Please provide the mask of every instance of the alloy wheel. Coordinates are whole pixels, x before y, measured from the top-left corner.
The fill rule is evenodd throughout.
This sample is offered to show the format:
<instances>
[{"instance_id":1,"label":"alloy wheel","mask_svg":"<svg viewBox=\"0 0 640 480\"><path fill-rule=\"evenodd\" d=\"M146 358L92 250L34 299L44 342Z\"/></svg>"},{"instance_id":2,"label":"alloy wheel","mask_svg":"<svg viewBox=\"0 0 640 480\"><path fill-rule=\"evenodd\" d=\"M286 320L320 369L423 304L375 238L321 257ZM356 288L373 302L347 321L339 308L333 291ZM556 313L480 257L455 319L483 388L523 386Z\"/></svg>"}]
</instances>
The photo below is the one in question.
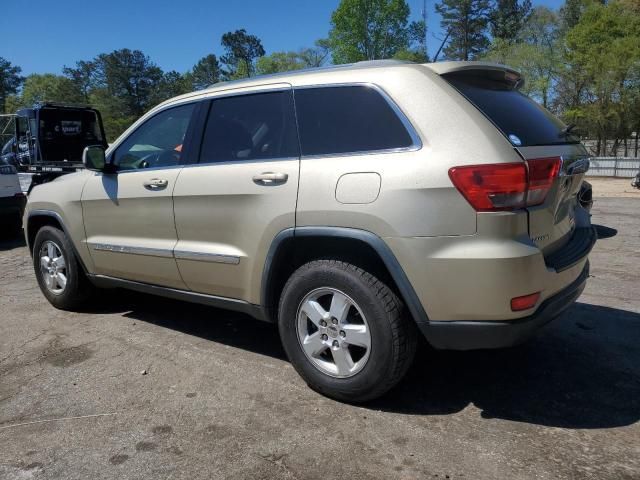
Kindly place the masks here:
<instances>
[{"instance_id":1,"label":"alloy wheel","mask_svg":"<svg viewBox=\"0 0 640 480\"><path fill-rule=\"evenodd\" d=\"M48 240L42 243L40 250L40 271L47 290L54 294L59 295L63 293L67 284L67 267L65 258L60 247L52 241Z\"/></svg>"},{"instance_id":2,"label":"alloy wheel","mask_svg":"<svg viewBox=\"0 0 640 480\"><path fill-rule=\"evenodd\" d=\"M371 335L369 326L365 317L356 302L344 293L336 289L327 287L314 290L305 296L298 308L297 317L297 336L303 351L307 357L315 367L324 373L337 378L345 378L350 377L361 371L370 356L371 346Z\"/></svg>"}]
</instances>

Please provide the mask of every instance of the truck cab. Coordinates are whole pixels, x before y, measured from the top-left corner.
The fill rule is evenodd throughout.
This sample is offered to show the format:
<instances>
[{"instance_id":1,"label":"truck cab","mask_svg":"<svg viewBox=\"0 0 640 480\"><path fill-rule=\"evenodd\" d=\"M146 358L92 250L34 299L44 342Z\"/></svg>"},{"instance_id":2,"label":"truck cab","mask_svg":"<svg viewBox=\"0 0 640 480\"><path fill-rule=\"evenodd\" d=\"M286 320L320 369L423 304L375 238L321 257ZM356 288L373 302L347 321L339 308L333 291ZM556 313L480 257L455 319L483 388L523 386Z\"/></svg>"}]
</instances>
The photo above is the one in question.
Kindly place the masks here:
<instances>
[{"instance_id":1,"label":"truck cab","mask_svg":"<svg viewBox=\"0 0 640 480\"><path fill-rule=\"evenodd\" d=\"M73 172L82 168L82 154L85 147L97 145L107 148L107 144L102 119L98 110L87 106L63 104L47 102L28 108L21 109L16 112L14 121L15 129L13 138L5 143L2 153L4 162L15 166L18 171L33 174L32 186L49 181L63 174Z\"/></svg>"}]
</instances>

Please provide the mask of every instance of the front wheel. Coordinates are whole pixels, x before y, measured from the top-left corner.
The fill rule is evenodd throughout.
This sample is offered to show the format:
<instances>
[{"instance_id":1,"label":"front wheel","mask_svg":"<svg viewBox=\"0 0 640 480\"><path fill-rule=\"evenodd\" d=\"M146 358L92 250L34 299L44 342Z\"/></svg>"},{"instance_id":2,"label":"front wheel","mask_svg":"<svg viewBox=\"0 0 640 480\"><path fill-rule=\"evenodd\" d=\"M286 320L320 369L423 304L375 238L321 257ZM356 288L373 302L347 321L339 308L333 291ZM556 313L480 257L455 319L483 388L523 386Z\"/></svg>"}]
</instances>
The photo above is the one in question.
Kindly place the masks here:
<instances>
[{"instance_id":1,"label":"front wheel","mask_svg":"<svg viewBox=\"0 0 640 480\"><path fill-rule=\"evenodd\" d=\"M95 289L86 276L74 254L70 241L62 231L54 227L46 226L37 231L33 247L33 260L35 273L39 287L46 298L54 307L64 310L77 310L86 304Z\"/></svg>"},{"instance_id":2,"label":"front wheel","mask_svg":"<svg viewBox=\"0 0 640 480\"><path fill-rule=\"evenodd\" d=\"M303 265L292 275L283 289L279 310L279 330L285 350L294 368L313 389L330 397L349 402L364 402L381 396L401 380L413 360L417 340L415 327L406 314L403 304L388 286L369 273L351 264L334 260L318 260Z\"/></svg>"}]
</instances>

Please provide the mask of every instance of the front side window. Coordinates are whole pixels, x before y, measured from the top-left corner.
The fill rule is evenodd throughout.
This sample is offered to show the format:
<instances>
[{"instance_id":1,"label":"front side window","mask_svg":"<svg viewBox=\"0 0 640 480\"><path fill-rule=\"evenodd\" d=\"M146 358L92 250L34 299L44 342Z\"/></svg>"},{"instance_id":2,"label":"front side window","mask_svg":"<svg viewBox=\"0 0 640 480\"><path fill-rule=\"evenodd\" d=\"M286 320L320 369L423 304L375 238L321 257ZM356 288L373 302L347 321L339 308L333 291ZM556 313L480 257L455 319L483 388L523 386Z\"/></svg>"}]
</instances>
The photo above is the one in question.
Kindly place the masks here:
<instances>
[{"instance_id":1,"label":"front side window","mask_svg":"<svg viewBox=\"0 0 640 480\"><path fill-rule=\"evenodd\" d=\"M365 152L409 147L414 143L405 126L386 99L375 88L364 86L340 86L338 87L306 88L295 89L295 98L300 136L302 155L321 155Z\"/></svg>"},{"instance_id":2,"label":"front side window","mask_svg":"<svg viewBox=\"0 0 640 480\"><path fill-rule=\"evenodd\" d=\"M211 106L203 138L200 157L200 163L235 161L244 161L299 157L292 96L291 91L279 91L226 97L213 100Z\"/></svg>"},{"instance_id":3,"label":"front side window","mask_svg":"<svg viewBox=\"0 0 640 480\"><path fill-rule=\"evenodd\" d=\"M193 103L165 110L153 116L131 134L116 150L114 163L119 170L126 170L175 166L179 165L185 138L195 105Z\"/></svg>"}]
</instances>

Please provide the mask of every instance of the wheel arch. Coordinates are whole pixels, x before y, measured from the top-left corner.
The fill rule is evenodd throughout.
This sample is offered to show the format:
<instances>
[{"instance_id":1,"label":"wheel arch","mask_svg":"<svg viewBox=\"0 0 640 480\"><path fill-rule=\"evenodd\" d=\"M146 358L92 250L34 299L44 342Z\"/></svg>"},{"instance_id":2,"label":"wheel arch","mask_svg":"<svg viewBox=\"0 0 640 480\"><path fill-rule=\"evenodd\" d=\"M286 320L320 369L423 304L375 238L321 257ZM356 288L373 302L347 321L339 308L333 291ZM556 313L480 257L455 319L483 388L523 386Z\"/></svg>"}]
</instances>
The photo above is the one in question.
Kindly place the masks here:
<instances>
[{"instance_id":1,"label":"wheel arch","mask_svg":"<svg viewBox=\"0 0 640 480\"><path fill-rule=\"evenodd\" d=\"M399 262L387 244L378 236L369 231L344 227L298 227L283 230L274 239L266 257L261 284L261 303L269 319L275 322L277 315L277 303L285 283L293 271L306 262L322 258L337 258L351 262L362 268L373 269L371 273L390 283L390 285L403 300L415 322L421 324L428 323L428 317L419 299Z\"/></svg>"},{"instance_id":2,"label":"wheel arch","mask_svg":"<svg viewBox=\"0 0 640 480\"><path fill-rule=\"evenodd\" d=\"M60 214L51 210L33 210L28 213L27 219L24 225L25 231L25 237L30 255L33 257L33 247L36 235L40 229L46 226L50 226L61 230L67 237L73 249L73 252L84 273L87 275L88 271L74 243L73 238L70 234Z\"/></svg>"}]
</instances>

